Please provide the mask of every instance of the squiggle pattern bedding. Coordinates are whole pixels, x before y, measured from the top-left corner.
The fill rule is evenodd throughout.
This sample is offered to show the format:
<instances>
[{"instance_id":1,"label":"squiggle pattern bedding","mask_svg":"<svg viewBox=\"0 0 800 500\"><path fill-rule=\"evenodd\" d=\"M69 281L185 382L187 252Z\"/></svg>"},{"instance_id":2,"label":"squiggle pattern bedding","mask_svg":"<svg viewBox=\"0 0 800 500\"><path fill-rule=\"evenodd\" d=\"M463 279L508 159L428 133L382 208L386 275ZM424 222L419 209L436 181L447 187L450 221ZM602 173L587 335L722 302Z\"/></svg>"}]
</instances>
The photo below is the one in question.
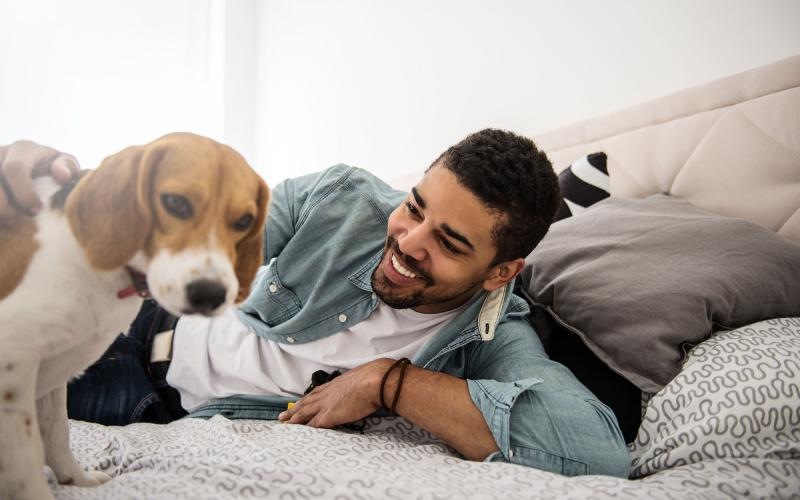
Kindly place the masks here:
<instances>
[{"instance_id":1,"label":"squiggle pattern bedding","mask_svg":"<svg viewBox=\"0 0 800 500\"><path fill-rule=\"evenodd\" d=\"M512 464L468 462L432 435L400 418L369 418L363 434L262 421L230 421L219 415L209 420L183 419L167 425L135 424L123 428L70 421L72 446L82 466L104 470L114 479L97 489L55 485L51 473L50 482L58 499L225 499L229 498L344 499L544 498L548 499L611 498L685 499L800 498L800 317L771 320L716 335L690 352L680 375L649 401L639 435L632 447L634 481L600 476L569 478ZM735 430L749 424L747 433Z\"/></svg>"},{"instance_id":2,"label":"squiggle pattern bedding","mask_svg":"<svg viewBox=\"0 0 800 500\"><path fill-rule=\"evenodd\" d=\"M274 497L284 499L335 498L345 499L388 498L642 498L663 499L767 497L788 497L800 490L800 461L728 459L682 466L635 481L599 476L571 478L509 464L465 461L431 435L399 418L371 419L364 435L262 421L231 421L219 416L208 420L184 419L165 426L136 424L121 428L72 421L71 426L73 447L83 466L100 468L115 477L108 484L95 488L56 486L55 493L58 499L209 499Z\"/></svg>"},{"instance_id":3,"label":"squiggle pattern bedding","mask_svg":"<svg viewBox=\"0 0 800 500\"><path fill-rule=\"evenodd\" d=\"M800 459L800 318L778 318L764 321L733 330L718 333L692 350L687 357L680 374L649 400L637 438L631 449L633 460L632 476L639 477L679 465L720 458Z\"/></svg>"}]
</instances>

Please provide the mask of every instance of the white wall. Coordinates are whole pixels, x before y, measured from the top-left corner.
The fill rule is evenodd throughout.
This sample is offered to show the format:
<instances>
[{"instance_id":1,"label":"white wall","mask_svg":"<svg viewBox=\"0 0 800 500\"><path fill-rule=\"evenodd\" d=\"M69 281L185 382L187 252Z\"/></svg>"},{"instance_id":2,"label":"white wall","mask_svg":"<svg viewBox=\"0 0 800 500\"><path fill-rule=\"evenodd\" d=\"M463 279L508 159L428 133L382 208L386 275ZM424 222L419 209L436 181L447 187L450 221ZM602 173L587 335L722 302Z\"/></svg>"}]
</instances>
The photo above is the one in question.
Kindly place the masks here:
<instances>
[{"instance_id":1,"label":"white wall","mask_svg":"<svg viewBox=\"0 0 800 500\"><path fill-rule=\"evenodd\" d=\"M141 143L173 130L192 130L233 144L272 183L342 161L362 166L386 177L423 168L446 147L471 132L490 125L533 134L800 52L800 3L795 0L501 0L335 0L102 0L5 0L0 3L0 144L27 137L76 154L86 167L94 167L102 157L130 144Z\"/></svg>"},{"instance_id":2,"label":"white wall","mask_svg":"<svg viewBox=\"0 0 800 500\"><path fill-rule=\"evenodd\" d=\"M222 118L223 114L221 56L216 46L220 28L213 25L211 0L139 0L135 2L120 0L46 0L0 2L0 144L26 137L77 154L84 167L94 168L103 157L131 144L144 143L170 131L190 130L223 139Z\"/></svg>"},{"instance_id":3,"label":"white wall","mask_svg":"<svg viewBox=\"0 0 800 500\"><path fill-rule=\"evenodd\" d=\"M800 2L792 0L607 0L603 1L523 0L407 0L392 3L369 0L311 1L274 0L260 3L259 97L256 116L256 157L269 179L316 170L338 161L359 165L387 177L426 167L443 149L473 131L490 126L534 134L683 88L800 53Z\"/></svg>"}]
</instances>

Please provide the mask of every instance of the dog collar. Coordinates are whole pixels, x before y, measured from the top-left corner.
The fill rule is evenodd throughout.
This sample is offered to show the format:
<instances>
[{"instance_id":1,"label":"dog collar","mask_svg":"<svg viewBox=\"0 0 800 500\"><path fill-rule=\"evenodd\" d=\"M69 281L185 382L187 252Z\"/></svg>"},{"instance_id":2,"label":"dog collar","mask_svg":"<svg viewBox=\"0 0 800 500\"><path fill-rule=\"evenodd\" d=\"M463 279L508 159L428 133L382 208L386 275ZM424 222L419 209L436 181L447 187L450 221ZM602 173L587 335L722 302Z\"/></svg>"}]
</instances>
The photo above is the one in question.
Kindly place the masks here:
<instances>
[{"instance_id":1,"label":"dog collar","mask_svg":"<svg viewBox=\"0 0 800 500\"><path fill-rule=\"evenodd\" d=\"M150 298L151 296L147 284L146 275L136 270L130 266L126 266L125 268L131 278L132 284L129 286L122 289L117 292L117 297L121 300L133 295L137 295L142 298Z\"/></svg>"}]
</instances>

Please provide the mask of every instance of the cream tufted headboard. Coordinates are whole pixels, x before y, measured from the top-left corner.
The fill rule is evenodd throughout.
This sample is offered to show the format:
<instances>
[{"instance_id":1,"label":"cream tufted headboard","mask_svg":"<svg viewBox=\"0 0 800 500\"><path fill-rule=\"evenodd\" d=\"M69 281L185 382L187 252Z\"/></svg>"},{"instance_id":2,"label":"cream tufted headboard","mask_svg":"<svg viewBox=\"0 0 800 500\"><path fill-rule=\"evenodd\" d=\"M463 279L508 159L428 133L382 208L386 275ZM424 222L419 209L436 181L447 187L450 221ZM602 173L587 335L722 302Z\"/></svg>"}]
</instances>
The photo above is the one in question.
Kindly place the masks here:
<instances>
[{"instance_id":1,"label":"cream tufted headboard","mask_svg":"<svg viewBox=\"0 0 800 500\"><path fill-rule=\"evenodd\" d=\"M558 172L585 154L601 150L607 154L612 197L642 197L656 193L667 193L713 212L746 219L773 230L800 244L800 55L777 62L682 91L614 113L591 119L535 137L536 144L545 151Z\"/></svg>"}]
</instances>

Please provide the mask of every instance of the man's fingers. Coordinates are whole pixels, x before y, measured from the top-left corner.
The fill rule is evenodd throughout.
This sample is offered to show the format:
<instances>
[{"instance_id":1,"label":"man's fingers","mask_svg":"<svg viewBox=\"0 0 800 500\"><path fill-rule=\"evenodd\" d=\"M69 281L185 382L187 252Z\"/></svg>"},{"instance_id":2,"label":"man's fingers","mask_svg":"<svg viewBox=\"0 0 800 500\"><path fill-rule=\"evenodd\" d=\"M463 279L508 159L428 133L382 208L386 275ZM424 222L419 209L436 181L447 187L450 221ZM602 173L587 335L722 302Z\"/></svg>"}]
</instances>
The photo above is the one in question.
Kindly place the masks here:
<instances>
[{"instance_id":1,"label":"man's fingers","mask_svg":"<svg viewBox=\"0 0 800 500\"><path fill-rule=\"evenodd\" d=\"M306 409L307 408L302 408L292 415L287 422L293 424L305 424L312 419L315 413Z\"/></svg>"},{"instance_id":2,"label":"man's fingers","mask_svg":"<svg viewBox=\"0 0 800 500\"><path fill-rule=\"evenodd\" d=\"M42 203L35 191L31 178L30 164L27 158L23 158L12 150L7 154L2 166L4 181L7 186L14 197L14 201L22 208L32 213L34 213L41 209Z\"/></svg>"},{"instance_id":3,"label":"man's fingers","mask_svg":"<svg viewBox=\"0 0 800 500\"><path fill-rule=\"evenodd\" d=\"M320 424L322 420L319 415L320 414L316 414L312 419L308 421L306 425L310 427L319 428L324 427L326 427Z\"/></svg>"},{"instance_id":4,"label":"man's fingers","mask_svg":"<svg viewBox=\"0 0 800 500\"><path fill-rule=\"evenodd\" d=\"M64 184L77 175L80 166L74 157L51 148L28 141L18 141L11 145L0 149L0 175L5 191L0 202L0 214L6 214L14 212L14 206L30 213L36 213L41 209L42 203L35 191L32 177L51 176L60 184Z\"/></svg>"},{"instance_id":5,"label":"man's fingers","mask_svg":"<svg viewBox=\"0 0 800 500\"><path fill-rule=\"evenodd\" d=\"M10 206L4 190L1 186L0 189L0 218L15 213L15 210Z\"/></svg>"},{"instance_id":6,"label":"man's fingers","mask_svg":"<svg viewBox=\"0 0 800 500\"><path fill-rule=\"evenodd\" d=\"M77 175L80 168L77 159L71 155L63 153L60 153L52 162L50 168L50 173L59 184L64 184Z\"/></svg>"},{"instance_id":7,"label":"man's fingers","mask_svg":"<svg viewBox=\"0 0 800 500\"><path fill-rule=\"evenodd\" d=\"M15 213L15 210L11 207L5 191L5 187L2 182L2 171L0 171L0 217L4 217ZM0 168L3 165L8 151L10 148L6 146L0 146Z\"/></svg>"},{"instance_id":8,"label":"man's fingers","mask_svg":"<svg viewBox=\"0 0 800 500\"><path fill-rule=\"evenodd\" d=\"M278 420L282 421L286 421L290 419L298 410L297 403L291 403L289 407L278 415Z\"/></svg>"},{"instance_id":9,"label":"man's fingers","mask_svg":"<svg viewBox=\"0 0 800 500\"><path fill-rule=\"evenodd\" d=\"M10 146L6 159L4 169L6 172L10 161L17 168L21 164L31 177L50 175L51 164L62 154L58 150L30 141L21 140L16 142Z\"/></svg>"},{"instance_id":10,"label":"man's fingers","mask_svg":"<svg viewBox=\"0 0 800 500\"><path fill-rule=\"evenodd\" d=\"M306 398L308 397L304 397L293 404L283 412L278 415L279 420L286 423L302 424L308 421L314 414L306 415L309 413Z\"/></svg>"}]
</instances>

